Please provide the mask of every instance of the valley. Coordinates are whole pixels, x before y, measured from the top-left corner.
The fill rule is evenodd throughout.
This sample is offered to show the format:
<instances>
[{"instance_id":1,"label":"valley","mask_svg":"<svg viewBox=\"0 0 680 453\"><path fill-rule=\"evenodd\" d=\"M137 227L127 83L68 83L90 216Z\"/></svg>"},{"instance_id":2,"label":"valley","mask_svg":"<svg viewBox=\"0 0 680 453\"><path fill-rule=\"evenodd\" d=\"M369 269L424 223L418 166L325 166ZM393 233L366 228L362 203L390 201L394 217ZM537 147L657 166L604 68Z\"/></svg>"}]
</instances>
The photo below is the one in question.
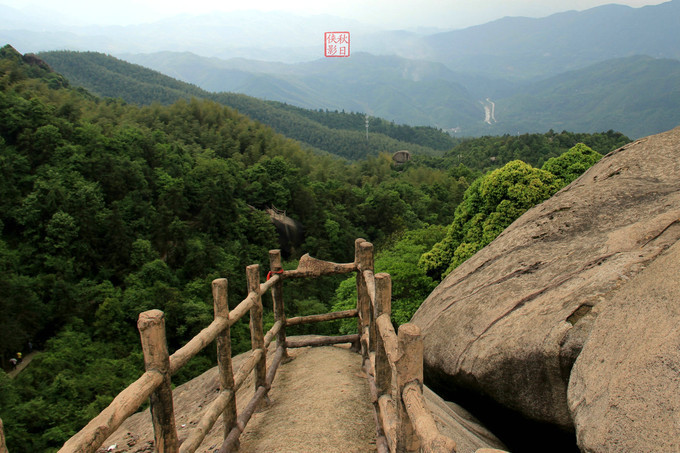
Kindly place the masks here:
<instances>
[{"instance_id":1,"label":"valley","mask_svg":"<svg viewBox=\"0 0 680 453\"><path fill-rule=\"evenodd\" d=\"M149 68L214 93L237 93L308 109L353 112L412 126L427 126L448 131L457 137L543 132L551 129L596 132L616 130L634 138L667 130L680 122L680 36L676 31L680 18L680 0L672 1L636 8L620 5L605 5L581 11L566 11L539 18L509 17L459 30L423 32L375 29L355 21L345 23L353 36L352 57L344 59L327 59L310 44L318 40L312 31L332 27L333 18L315 17L306 22L295 16L273 13L259 16L246 13L183 17L180 33L169 33L178 21L166 20L119 29L104 27L93 37L91 29L72 28L68 34L30 25L0 29L0 38L25 53L65 49L96 51ZM480 100L493 99L488 118ZM257 33L243 24L250 24L261 32Z\"/></svg>"},{"instance_id":2,"label":"valley","mask_svg":"<svg viewBox=\"0 0 680 453\"><path fill-rule=\"evenodd\" d=\"M55 451L143 371L144 357L137 334L138 313L154 308L166 313L169 349L177 351L214 319L210 281L228 276L231 307L249 294L243 268L254 263L268 269L268 250L283 249L283 269L295 269L303 255L340 263L354 260L355 238L365 238L375 245L374 271L391 274L391 320L395 327L411 320L426 300L473 267L483 275L470 291L481 294L498 285L508 285L508 298L483 297L488 310L469 309L470 316L490 316L479 332L503 327L497 308L515 300L513 283L526 278L528 291L506 314L523 319L524 310L533 307L532 279L553 261L557 239L582 248L583 240L568 241L574 212L599 235L611 225L606 208L603 185L630 213L634 228L654 219L622 257L642 257L637 249L646 236L668 238L676 230L654 223L677 191L677 177L659 189L655 185L674 168L677 132L637 141L680 125L680 0L639 7L608 5L535 17L508 16L459 29L440 27L390 29L334 16L274 11L203 12L196 9L176 16L123 25L73 24L54 12L23 14L16 8L0 5L0 272L0 365L9 370L9 358L36 348L40 351L18 375L0 371L0 415L11 451ZM356 277L324 277L313 285L294 279L286 291L286 313L293 317L357 308ZM556 333L566 332L591 311L562 292L571 305L553 329L535 336L539 350L550 337L553 350L570 360L550 362L552 383L568 375L580 349ZM352 50L350 58L323 58L320 37L325 29L352 31ZM180 386L214 366L217 352L208 347L175 375L173 383ZM356 333L356 321L337 320L313 330L309 325L291 325L290 335ZM252 348L246 319L231 326L234 354ZM525 241L543 244L546 258L536 263L531 253L513 259L513 250L526 253ZM583 272L603 272L598 260L584 247ZM264 325L274 325L271 299L266 299ZM455 310L446 308L424 324L435 325ZM565 262L566 271L544 276L551 286L572 268ZM108 7L134 15L143 2L128 10L116 3ZM628 170L654 164L654 173L636 173ZM559 429L573 427L561 399L564 418ZM660 245L656 238L642 247L647 254ZM644 199L640 198L639 180L649 186ZM628 191L623 199L617 186L622 179ZM515 385L499 393L513 399ZM613 245L604 235L602 255ZM555 196L554 210L540 210ZM503 260L486 260L493 249ZM656 159L639 158L651 148ZM518 406L500 401L510 413ZM469 332L469 324L449 331ZM611 278L621 277L613 263ZM506 364L510 373L524 368ZM516 221L528 213L532 221Z\"/></svg>"}]
</instances>

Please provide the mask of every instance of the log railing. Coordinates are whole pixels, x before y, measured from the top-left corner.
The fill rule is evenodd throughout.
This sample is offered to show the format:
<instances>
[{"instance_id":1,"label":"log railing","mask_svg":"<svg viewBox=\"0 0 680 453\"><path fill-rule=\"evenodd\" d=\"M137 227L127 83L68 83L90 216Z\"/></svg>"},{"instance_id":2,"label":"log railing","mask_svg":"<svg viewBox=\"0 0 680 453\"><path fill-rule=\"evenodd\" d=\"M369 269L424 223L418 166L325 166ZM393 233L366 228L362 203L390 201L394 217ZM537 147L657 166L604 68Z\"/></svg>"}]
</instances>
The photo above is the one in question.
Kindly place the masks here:
<instances>
[{"instance_id":1,"label":"log railing","mask_svg":"<svg viewBox=\"0 0 680 453\"><path fill-rule=\"evenodd\" d=\"M355 245L358 272L357 283L359 322L363 367L368 377L377 423L377 447L379 452L455 452L456 445L454 441L440 433L423 397L423 344L419 327L409 323L401 325L396 334L391 321L391 279L389 274L381 273L374 275L373 262L373 245L358 238Z\"/></svg>"},{"instance_id":2,"label":"log railing","mask_svg":"<svg viewBox=\"0 0 680 453\"><path fill-rule=\"evenodd\" d=\"M412 324L403 324L396 335L390 320L391 281L388 274L373 275L373 244L357 238L354 263L340 264L317 260L306 255L301 258L297 269L286 271L282 269L280 250L270 251L270 278L261 284L259 265L247 266L248 296L230 312L227 302L227 279L213 280L214 321L184 346L170 355L167 350L164 313L158 310L150 310L140 314L138 322L146 371L141 377L116 396L110 405L63 445L59 453L95 452L110 435L146 401L150 401L156 451L163 453L191 453L196 451L219 417L223 415L223 443L219 451L223 453L237 450L240 436L257 407L266 399L279 365L287 355L287 348L350 343L361 350L375 411L378 452L399 451L454 452L454 441L440 434L430 413L426 407L422 392L423 373L422 344L418 327ZM220 392L185 439L179 441L175 424L170 378L194 356L216 340L220 387ZM348 273L357 271L357 309L285 319L282 284L286 278L305 278ZM358 318L358 334L294 340L286 339L285 327L354 317ZM235 373L232 367L230 327L246 314L250 313L250 326L252 350ZM236 413L236 393L251 373L254 373L255 394L242 412ZM275 323L265 335L262 326L262 295L271 289ZM267 350L276 339L275 353L267 370Z\"/></svg>"},{"instance_id":3,"label":"log railing","mask_svg":"<svg viewBox=\"0 0 680 453\"><path fill-rule=\"evenodd\" d=\"M317 260L306 255L301 258L298 268L291 271L282 271L280 251L270 251L270 270L272 277L260 284L260 265L247 266L248 296L230 312L227 303L227 279L213 280L214 321L184 346L170 356L167 349L164 313L158 310L150 310L139 315L138 325L144 356L146 371L142 376L115 397L111 404L74 436L65 443L59 452L95 452L116 429L145 402L149 399L154 429L154 439L157 452L192 453L198 448L219 417L223 414L224 440L220 452L235 451L238 447L238 439L252 415L269 391L279 365L287 355L287 348L345 343L359 343L359 335L314 338L305 340L287 341L284 327L300 324L357 317L357 310L292 318L286 321L282 292L282 281L286 278L314 277L352 272L356 270L356 263L339 264ZM217 356L221 392L204 412L199 422L180 443L175 425L170 378L193 357L213 341L217 342ZM246 314L250 312L250 324L252 351L235 374L232 367L230 327ZM236 393L252 371L255 376L255 395L241 413L237 414L235 402ZM263 331L261 296L271 289L276 322L265 336ZM276 350L267 371L267 349L276 338Z\"/></svg>"}]
</instances>

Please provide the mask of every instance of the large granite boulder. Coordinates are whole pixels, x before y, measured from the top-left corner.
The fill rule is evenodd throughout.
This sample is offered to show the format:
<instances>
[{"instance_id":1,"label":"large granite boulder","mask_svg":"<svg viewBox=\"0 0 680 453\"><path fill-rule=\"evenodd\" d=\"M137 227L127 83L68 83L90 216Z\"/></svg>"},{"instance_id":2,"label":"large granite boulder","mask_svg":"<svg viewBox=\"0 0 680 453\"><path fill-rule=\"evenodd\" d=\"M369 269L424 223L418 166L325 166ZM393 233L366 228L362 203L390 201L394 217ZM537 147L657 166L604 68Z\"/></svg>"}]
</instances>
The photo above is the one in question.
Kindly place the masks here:
<instances>
[{"instance_id":1,"label":"large granite boulder","mask_svg":"<svg viewBox=\"0 0 680 453\"><path fill-rule=\"evenodd\" d=\"M568 394L569 405L574 419L579 447L587 452L665 452L680 451L680 243L676 243L672 248L627 284L598 306L599 314L588 339L572 370Z\"/></svg>"},{"instance_id":2,"label":"large granite boulder","mask_svg":"<svg viewBox=\"0 0 680 453\"><path fill-rule=\"evenodd\" d=\"M545 202L524 214L493 242L451 273L424 302L412 319L424 333L426 375L436 388L479 395L531 420L556 425L567 431L575 429L566 394L574 365L597 321L605 300L608 311L626 311L630 304L623 303L629 281L663 255L680 237L680 127L671 131L639 140L612 152L578 179ZM591 415L582 408L589 405L590 368L598 364L579 362L579 382L572 385L572 407L579 420L590 420ZM664 392L677 388L657 386L648 391ZM621 343L610 341L601 345L616 349ZM675 325L679 325L676 315L667 310L663 316L674 316ZM588 348L599 349L599 344L593 339ZM615 354L604 360L616 365ZM607 371L598 379L607 381ZM609 320L606 328L615 329ZM676 279L668 284L680 284Z\"/></svg>"}]
</instances>

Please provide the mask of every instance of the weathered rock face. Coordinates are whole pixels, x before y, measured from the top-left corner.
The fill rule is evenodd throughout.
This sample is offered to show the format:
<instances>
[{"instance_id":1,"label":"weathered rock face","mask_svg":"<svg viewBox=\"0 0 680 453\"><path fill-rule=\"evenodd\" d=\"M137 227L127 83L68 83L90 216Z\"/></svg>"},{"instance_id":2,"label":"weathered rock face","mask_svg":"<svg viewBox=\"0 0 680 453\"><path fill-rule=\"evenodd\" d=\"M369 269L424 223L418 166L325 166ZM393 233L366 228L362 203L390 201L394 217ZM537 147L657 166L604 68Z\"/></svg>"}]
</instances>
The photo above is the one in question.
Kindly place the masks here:
<instances>
[{"instance_id":1,"label":"weathered rock face","mask_svg":"<svg viewBox=\"0 0 680 453\"><path fill-rule=\"evenodd\" d=\"M600 313L589 337L571 373L568 396L569 404L575 422L579 448L589 452L663 452L680 451L680 243L676 243L671 249L598 307Z\"/></svg>"},{"instance_id":2,"label":"weathered rock face","mask_svg":"<svg viewBox=\"0 0 680 453\"><path fill-rule=\"evenodd\" d=\"M505 445L498 439L475 418L463 408L456 404L442 400L439 396L424 385L423 392L427 406L430 411L441 434L445 435L454 440L456 444L456 453L478 453L480 449L488 449L490 453L495 452L503 453Z\"/></svg>"},{"instance_id":3,"label":"weathered rock face","mask_svg":"<svg viewBox=\"0 0 680 453\"><path fill-rule=\"evenodd\" d=\"M285 215L285 212L273 208L265 210L270 216L271 220L277 231L279 238L279 242L284 258L286 258L293 254L294 250L303 243L305 238L304 227L301 223Z\"/></svg>"},{"instance_id":4,"label":"weathered rock face","mask_svg":"<svg viewBox=\"0 0 680 453\"><path fill-rule=\"evenodd\" d=\"M426 372L435 385L475 392L533 420L554 424L570 431L574 426L567 399L567 390L573 366L600 313L602 301L608 300L608 310L619 309L611 294L619 294L631 279L667 251L680 237L680 127L671 131L637 141L609 154L582 176L550 199L527 212L493 242L450 274L425 301L412 319L424 333ZM578 404L589 395L578 390L575 383L572 392L573 407L580 408L588 403ZM588 377L584 374L582 386L589 387Z\"/></svg>"}]
</instances>

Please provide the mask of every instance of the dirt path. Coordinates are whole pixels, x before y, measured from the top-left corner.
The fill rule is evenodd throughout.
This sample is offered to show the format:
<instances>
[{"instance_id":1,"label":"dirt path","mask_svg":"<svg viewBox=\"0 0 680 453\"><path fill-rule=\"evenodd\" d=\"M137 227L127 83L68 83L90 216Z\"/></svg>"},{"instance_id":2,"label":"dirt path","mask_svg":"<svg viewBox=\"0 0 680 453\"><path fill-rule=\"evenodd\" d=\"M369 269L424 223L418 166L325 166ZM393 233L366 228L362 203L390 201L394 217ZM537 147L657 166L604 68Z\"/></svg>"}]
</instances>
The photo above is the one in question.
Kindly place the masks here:
<instances>
[{"instance_id":1,"label":"dirt path","mask_svg":"<svg viewBox=\"0 0 680 453\"><path fill-rule=\"evenodd\" d=\"M271 404L260 413L254 415L242 436L240 452L246 453L265 452L319 452L338 453L375 451L375 426L366 378L361 369L361 356L340 347L324 347L291 352L297 354L291 362L282 366L277 374L276 384L270 392Z\"/></svg>"},{"instance_id":2,"label":"dirt path","mask_svg":"<svg viewBox=\"0 0 680 453\"><path fill-rule=\"evenodd\" d=\"M375 452L375 426L367 381L361 370L361 356L343 347L329 347L290 349L292 360L280 366L269 394L272 403L254 414L241 437L240 453L308 453L321 452L328 453ZM219 390L219 380L217 369L213 368L195 379L177 387L173 392L176 424L180 440L186 438L190 429L196 425L206 407L211 403ZM153 433L148 409L131 417L105 442L98 452L122 452L137 453L153 451ZM202 453L213 452L220 447L223 437L220 418L197 451ZM242 411L252 396L254 386L251 374L237 394L237 410ZM234 358L234 367L238 368L245 358L241 355Z\"/></svg>"},{"instance_id":3,"label":"dirt path","mask_svg":"<svg viewBox=\"0 0 680 453\"><path fill-rule=\"evenodd\" d=\"M12 370L7 373L10 378L14 378L24 369L25 369L32 360L38 353L38 351L33 351L23 357L21 363L17 364L16 369Z\"/></svg>"}]
</instances>

